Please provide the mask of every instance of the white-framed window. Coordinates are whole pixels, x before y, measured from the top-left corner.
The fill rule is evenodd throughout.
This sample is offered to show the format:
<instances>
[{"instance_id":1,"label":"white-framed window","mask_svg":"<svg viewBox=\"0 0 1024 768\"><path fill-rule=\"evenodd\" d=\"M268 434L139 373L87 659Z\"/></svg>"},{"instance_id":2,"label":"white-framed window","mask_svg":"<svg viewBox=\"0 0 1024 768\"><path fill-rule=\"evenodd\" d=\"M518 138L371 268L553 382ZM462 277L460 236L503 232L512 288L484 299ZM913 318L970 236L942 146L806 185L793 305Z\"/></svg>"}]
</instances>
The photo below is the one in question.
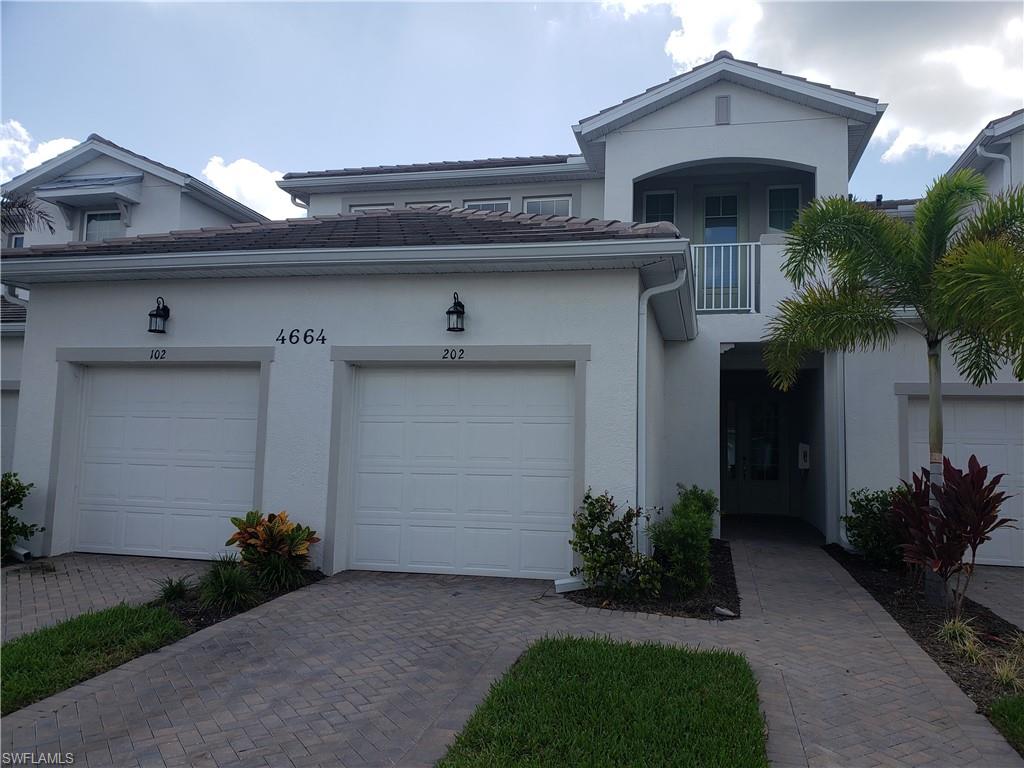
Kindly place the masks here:
<instances>
[{"instance_id":1,"label":"white-framed window","mask_svg":"<svg viewBox=\"0 0 1024 768\"><path fill-rule=\"evenodd\" d=\"M768 222L769 230L780 232L788 231L799 216L800 202L800 187L792 184L787 186L772 186L768 188Z\"/></svg>"},{"instance_id":2,"label":"white-framed window","mask_svg":"<svg viewBox=\"0 0 1024 768\"><path fill-rule=\"evenodd\" d=\"M675 191L650 191L644 193L643 202L643 222L648 223L664 221L675 224L676 196Z\"/></svg>"},{"instance_id":3,"label":"white-framed window","mask_svg":"<svg viewBox=\"0 0 1024 768\"><path fill-rule=\"evenodd\" d=\"M372 204L356 204L350 205L349 211L355 213L360 213L382 211L386 210L395 206L395 203L376 203Z\"/></svg>"},{"instance_id":4,"label":"white-framed window","mask_svg":"<svg viewBox=\"0 0 1024 768\"><path fill-rule=\"evenodd\" d=\"M6 243L6 247L11 248L20 248L24 247L24 232L12 232L7 234Z\"/></svg>"},{"instance_id":5,"label":"white-framed window","mask_svg":"<svg viewBox=\"0 0 1024 768\"><path fill-rule=\"evenodd\" d=\"M468 209L497 212L510 212L510 199L493 199L491 200L464 200L464 207Z\"/></svg>"},{"instance_id":6,"label":"white-framed window","mask_svg":"<svg viewBox=\"0 0 1024 768\"><path fill-rule=\"evenodd\" d=\"M93 242L122 237L125 235L125 227L119 211L89 211L84 213L83 220L83 241Z\"/></svg>"},{"instance_id":7,"label":"white-framed window","mask_svg":"<svg viewBox=\"0 0 1024 768\"><path fill-rule=\"evenodd\" d=\"M546 197L524 198L524 212L528 214L532 214L562 216L571 216L571 196L559 196L557 197Z\"/></svg>"},{"instance_id":8,"label":"white-framed window","mask_svg":"<svg viewBox=\"0 0 1024 768\"><path fill-rule=\"evenodd\" d=\"M411 207L414 206L441 206L450 207L453 203L449 200L444 201L433 201L411 202L407 203L407 206Z\"/></svg>"}]
</instances>

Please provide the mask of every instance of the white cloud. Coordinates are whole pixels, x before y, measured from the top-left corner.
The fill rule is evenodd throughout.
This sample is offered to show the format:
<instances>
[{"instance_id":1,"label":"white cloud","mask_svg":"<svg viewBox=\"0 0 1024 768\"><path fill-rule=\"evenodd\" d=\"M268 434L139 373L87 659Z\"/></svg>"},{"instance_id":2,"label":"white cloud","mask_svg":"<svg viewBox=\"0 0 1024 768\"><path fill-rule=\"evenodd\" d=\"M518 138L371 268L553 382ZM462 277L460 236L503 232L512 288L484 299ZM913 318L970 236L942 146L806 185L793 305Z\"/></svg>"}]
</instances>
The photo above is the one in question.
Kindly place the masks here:
<instances>
[{"instance_id":1,"label":"white cloud","mask_svg":"<svg viewBox=\"0 0 1024 768\"><path fill-rule=\"evenodd\" d=\"M921 59L925 64L949 65L956 71L963 83L971 88L1019 98L1024 91L1024 68L1019 60L1015 63L1007 62L1002 52L994 47L979 45L964 45L945 49L926 52Z\"/></svg>"},{"instance_id":2,"label":"white cloud","mask_svg":"<svg viewBox=\"0 0 1024 768\"><path fill-rule=\"evenodd\" d=\"M40 141L36 141L19 121L11 119L0 124L0 182L5 182L76 146L80 142L74 139L62 138Z\"/></svg>"},{"instance_id":3,"label":"white cloud","mask_svg":"<svg viewBox=\"0 0 1024 768\"><path fill-rule=\"evenodd\" d=\"M901 160L909 153L915 150L925 151L929 157L939 154L954 156L959 155L976 134L972 132L940 131L927 132L916 127L908 126L889 133L890 137L894 132L896 136L889 141L889 145L881 157L882 162L889 163Z\"/></svg>"},{"instance_id":4,"label":"white cloud","mask_svg":"<svg viewBox=\"0 0 1024 768\"><path fill-rule=\"evenodd\" d=\"M283 177L283 172L269 170L254 161L244 158L240 158L227 164L221 156L212 156L201 174L217 189L265 215L273 219L295 218L303 215L302 211L290 202L290 196L279 188L275 182Z\"/></svg>"}]
</instances>

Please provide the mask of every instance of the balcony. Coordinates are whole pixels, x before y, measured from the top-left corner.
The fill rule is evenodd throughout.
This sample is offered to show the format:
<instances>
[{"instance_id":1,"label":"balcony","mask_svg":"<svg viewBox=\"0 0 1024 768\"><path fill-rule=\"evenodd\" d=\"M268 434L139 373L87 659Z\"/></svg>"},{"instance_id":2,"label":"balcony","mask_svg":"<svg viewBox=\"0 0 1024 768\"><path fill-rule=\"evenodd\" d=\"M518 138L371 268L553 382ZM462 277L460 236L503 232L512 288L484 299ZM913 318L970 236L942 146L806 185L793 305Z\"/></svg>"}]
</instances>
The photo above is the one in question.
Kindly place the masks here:
<instances>
[{"instance_id":1,"label":"balcony","mask_svg":"<svg viewBox=\"0 0 1024 768\"><path fill-rule=\"evenodd\" d=\"M745 243L691 244L695 275L696 306L698 313L756 313L760 311L760 290L761 244L757 242Z\"/></svg>"}]
</instances>

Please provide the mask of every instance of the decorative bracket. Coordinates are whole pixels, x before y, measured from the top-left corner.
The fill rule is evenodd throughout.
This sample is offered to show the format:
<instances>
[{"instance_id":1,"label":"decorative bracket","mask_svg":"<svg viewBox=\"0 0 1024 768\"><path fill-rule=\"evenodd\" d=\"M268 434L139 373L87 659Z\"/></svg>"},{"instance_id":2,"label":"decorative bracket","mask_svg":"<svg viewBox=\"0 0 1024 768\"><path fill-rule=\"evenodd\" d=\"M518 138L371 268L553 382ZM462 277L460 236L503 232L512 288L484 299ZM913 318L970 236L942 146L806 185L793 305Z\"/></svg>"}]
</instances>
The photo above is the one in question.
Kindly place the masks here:
<instances>
[{"instance_id":1,"label":"decorative bracket","mask_svg":"<svg viewBox=\"0 0 1024 768\"><path fill-rule=\"evenodd\" d=\"M74 231L77 212L75 208L64 203L56 202L55 205L59 209L66 224L66 228L70 231Z\"/></svg>"},{"instance_id":2,"label":"decorative bracket","mask_svg":"<svg viewBox=\"0 0 1024 768\"><path fill-rule=\"evenodd\" d=\"M126 202L119 199L116 204L120 214L121 221L126 228L131 227L131 216L132 204Z\"/></svg>"}]
</instances>

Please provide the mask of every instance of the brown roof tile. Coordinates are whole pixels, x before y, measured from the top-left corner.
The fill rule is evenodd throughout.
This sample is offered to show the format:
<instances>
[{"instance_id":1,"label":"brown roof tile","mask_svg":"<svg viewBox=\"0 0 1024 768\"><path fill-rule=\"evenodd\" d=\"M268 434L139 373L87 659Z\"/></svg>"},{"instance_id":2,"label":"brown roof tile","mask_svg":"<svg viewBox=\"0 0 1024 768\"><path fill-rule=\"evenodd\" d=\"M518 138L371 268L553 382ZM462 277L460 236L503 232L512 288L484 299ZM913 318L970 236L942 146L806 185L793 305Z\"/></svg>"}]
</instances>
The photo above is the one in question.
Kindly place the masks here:
<instances>
[{"instance_id":1,"label":"brown roof tile","mask_svg":"<svg viewBox=\"0 0 1024 768\"><path fill-rule=\"evenodd\" d=\"M477 169L485 169L566 163L574 155L557 154L551 155L505 157L458 161L444 161L410 164L358 167L316 171L286 173L283 178L287 180L292 179L319 177L376 175L401 173Z\"/></svg>"},{"instance_id":2,"label":"brown roof tile","mask_svg":"<svg viewBox=\"0 0 1024 768\"><path fill-rule=\"evenodd\" d=\"M27 316L27 308L23 303L12 301L5 296L0 295L0 322L5 323L22 323L26 322Z\"/></svg>"}]
</instances>

